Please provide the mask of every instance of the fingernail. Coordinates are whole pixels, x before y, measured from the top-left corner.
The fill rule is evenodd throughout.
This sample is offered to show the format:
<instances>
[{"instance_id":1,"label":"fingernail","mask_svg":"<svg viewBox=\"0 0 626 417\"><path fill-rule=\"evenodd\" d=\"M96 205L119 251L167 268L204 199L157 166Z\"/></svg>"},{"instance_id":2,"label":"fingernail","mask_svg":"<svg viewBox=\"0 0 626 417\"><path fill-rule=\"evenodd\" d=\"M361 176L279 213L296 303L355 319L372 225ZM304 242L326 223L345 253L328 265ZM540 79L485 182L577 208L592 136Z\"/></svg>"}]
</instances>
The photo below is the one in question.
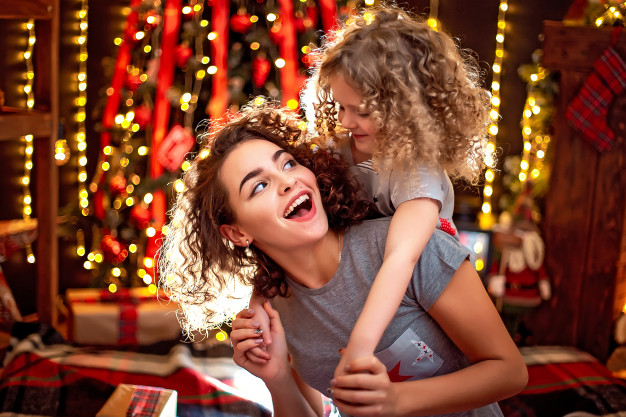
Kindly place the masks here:
<instances>
[{"instance_id":1,"label":"fingernail","mask_svg":"<svg viewBox=\"0 0 626 417\"><path fill-rule=\"evenodd\" d=\"M247 309L247 313L249 314L253 314L254 313L254 309Z\"/></svg>"},{"instance_id":2,"label":"fingernail","mask_svg":"<svg viewBox=\"0 0 626 417\"><path fill-rule=\"evenodd\" d=\"M267 304L271 307L272 307L270 301L268 300L266 300Z\"/></svg>"},{"instance_id":3,"label":"fingernail","mask_svg":"<svg viewBox=\"0 0 626 417\"><path fill-rule=\"evenodd\" d=\"M255 329L254 332L255 334L259 334L263 333L263 330L259 328Z\"/></svg>"},{"instance_id":4,"label":"fingernail","mask_svg":"<svg viewBox=\"0 0 626 417\"><path fill-rule=\"evenodd\" d=\"M257 327L260 326L260 323L255 321L256 322L253 322L251 323L253 327Z\"/></svg>"},{"instance_id":5,"label":"fingernail","mask_svg":"<svg viewBox=\"0 0 626 417\"><path fill-rule=\"evenodd\" d=\"M348 372L350 371L350 365L346 365L344 369L347 373Z\"/></svg>"},{"instance_id":6,"label":"fingernail","mask_svg":"<svg viewBox=\"0 0 626 417\"><path fill-rule=\"evenodd\" d=\"M263 342L263 339L261 338L257 339L254 339L254 342L257 344L259 344Z\"/></svg>"},{"instance_id":7,"label":"fingernail","mask_svg":"<svg viewBox=\"0 0 626 417\"><path fill-rule=\"evenodd\" d=\"M335 386L336 384L336 379L332 378L334 379L331 379L330 384L331 386Z\"/></svg>"},{"instance_id":8,"label":"fingernail","mask_svg":"<svg viewBox=\"0 0 626 417\"><path fill-rule=\"evenodd\" d=\"M345 352L345 349L343 348L339 348L338 350L341 355Z\"/></svg>"}]
</instances>

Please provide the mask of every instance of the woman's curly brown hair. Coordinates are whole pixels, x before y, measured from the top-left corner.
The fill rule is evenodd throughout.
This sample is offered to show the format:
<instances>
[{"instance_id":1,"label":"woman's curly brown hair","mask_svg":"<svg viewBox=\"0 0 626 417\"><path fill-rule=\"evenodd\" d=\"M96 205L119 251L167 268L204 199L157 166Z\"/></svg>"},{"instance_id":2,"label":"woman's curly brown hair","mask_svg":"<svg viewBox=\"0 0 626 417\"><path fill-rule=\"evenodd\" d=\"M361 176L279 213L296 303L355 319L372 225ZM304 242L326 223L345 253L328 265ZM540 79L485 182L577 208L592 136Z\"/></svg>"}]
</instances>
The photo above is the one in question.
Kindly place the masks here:
<instances>
[{"instance_id":1,"label":"woman's curly brown hair","mask_svg":"<svg viewBox=\"0 0 626 417\"><path fill-rule=\"evenodd\" d=\"M190 326L196 330L227 320L226 312L211 306L213 300L233 290L235 285L252 286L256 292L270 298L277 295L284 296L288 293L283 271L274 261L252 245L248 249L236 246L222 237L219 229L221 225L234 223L235 215L229 204L227 191L219 178L220 170L225 160L238 145L251 139L262 139L273 143L289 152L297 162L307 167L315 174L330 227L335 230L341 230L371 215L371 206L341 160L330 152L319 148L315 150L304 139L305 134L298 126L298 120L294 114L271 105L259 106L250 105L214 133L206 134L208 152L200 152L182 178L186 189L179 194L171 213L171 219L159 258L160 282L173 300L197 308L206 319L200 324ZM183 307L183 322L191 320Z\"/></svg>"},{"instance_id":2,"label":"woman's curly brown hair","mask_svg":"<svg viewBox=\"0 0 626 417\"><path fill-rule=\"evenodd\" d=\"M410 169L418 164L446 170L452 178L463 178L473 184L478 180L486 155L485 151L490 97L488 91L481 87L478 67L474 58L467 52L458 48L450 35L431 29L423 19L412 16L396 6L384 5L375 8L368 8L328 35L317 54L317 64L302 100L310 100L310 95L315 95L314 106L316 129L322 143L329 132L342 131L338 127L337 109L330 87L330 78L337 74L343 75L348 83L362 95L364 108L378 127L377 143L372 162L380 169L392 169L391 163Z\"/></svg>"}]
</instances>

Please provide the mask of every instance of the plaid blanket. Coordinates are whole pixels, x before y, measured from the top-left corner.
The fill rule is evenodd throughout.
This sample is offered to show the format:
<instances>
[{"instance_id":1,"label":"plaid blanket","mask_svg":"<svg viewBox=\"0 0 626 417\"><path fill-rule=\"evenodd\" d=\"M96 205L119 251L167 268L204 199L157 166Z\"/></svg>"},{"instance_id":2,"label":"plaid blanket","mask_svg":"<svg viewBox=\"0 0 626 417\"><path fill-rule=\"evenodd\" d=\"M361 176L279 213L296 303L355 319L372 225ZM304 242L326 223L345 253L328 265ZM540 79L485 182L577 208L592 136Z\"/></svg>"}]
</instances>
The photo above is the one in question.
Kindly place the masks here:
<instances>
[{"instance_id":1,"label":"plaid blanket","mask_svg":"<svg viewBox=\"0 0 626 417\"><path fill-rule=\"evenodd\" d=\"M592 417L597 416L626 417L626 381L614 377L606 367L591 355L571 347L553 346L521 347L520 350L528 367L529 379L527 387L517 395L499 403L505 417Z\"/></svg>"},{"instance_id":2,"label":"plaid blanket","mask_svg":"<svg viewBox=\"0 0 626 417\"><path fill-rule=\"evenodd\" d=\"M236 417L241 416L270 417L272 413L268 409L251 399L250 393L244 392L230 385L237 372L244 372L227 357L207 358L194 357L188 344L176 344L165 354L142 353L134 351L103 350L92 348L76 347L63 343L63 339L52 331L31 333L22 339L14 339L5 359L4 369L0 381L0 417L16 416L50 416L93 417L120 383L167 388L178 391L178 417Z\"/></svg>"}]
</instances>

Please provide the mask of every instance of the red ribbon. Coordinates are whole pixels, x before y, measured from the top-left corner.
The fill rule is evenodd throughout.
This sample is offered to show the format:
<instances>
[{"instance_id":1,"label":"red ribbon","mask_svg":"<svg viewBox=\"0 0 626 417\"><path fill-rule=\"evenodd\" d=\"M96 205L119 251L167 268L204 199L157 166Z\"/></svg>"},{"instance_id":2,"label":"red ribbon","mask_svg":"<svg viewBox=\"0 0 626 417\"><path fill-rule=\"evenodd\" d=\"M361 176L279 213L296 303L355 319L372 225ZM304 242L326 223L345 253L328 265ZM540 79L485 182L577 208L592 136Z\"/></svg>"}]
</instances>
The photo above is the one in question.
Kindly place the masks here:
<instances>
[{"instance_id":1,"label":"red ribbon","mask_svg":"<svg viewBox=\"0 0 626 417\"><path fill-rule=\"evenodd\" d=\"M288 101L294 99L298 102L299 96L299 92L302 86L303 78L298 76L297 49L297 38L295 25L293 4L292 0L279 0L281 21L282 40L279 45L279 52L285 63L284 67L280 69L281 79L281 86L283 91L282 100L282 105L287 105Z\"/></svg>"},{"instance_id":2,"label":"red ribbon","mask_svg":"<svg viewBox=\"0 0 626 417\"><path fill-rule=\"evenodd\" d=\"M212 4L212 27L217 36L211 43L211 61L217 70L212 79L212 93L209 106L209 116L211 120L217 121L222 118L226 111L228 106L228 94L227 63L228 57L227 53L228 43L228 27L230 4L229 0L214 0Z\"/></svg>"},{"instance_id":3,"label":"red ribbon","mask_svg":"<svg viewBox=\"0 0 626 417\"><path fill-rule=\"evenodd\" d=\"M100 137L100 142L101 150L110 144L111 136L110 130L114 124L115 116L118 110L121 99L121 90L125 82L126 76L126 70L131 58L131 54L135 41L134 37L139 18L138 9L142 0L131 0L130 6L131 10L127 18L122 41L118 50L115 66L108 97L103 111L102 120L102 131ZM94 215L100 219L104 219L105 215L104 200L103 192L99 189L94 196ZM105 176L102 174L99 185L104 182ZM101 152L103 163L108 158Z\"/></svg>"},{"instance_id":4,"label":"red ribbon","mask_svg":"<svg viewBox=\"0 0 626 417\"><path fill-rule=\"evenodd\" d=\"M325 33L329 33L330 30L335 29L337 22L337 6L335 0L319 0L319 4L322 24L323 29Z\"/></svg>"},{"instance_id":5,"label":"red ribbon","mask_svg":"<svg viewBox=\"0 0 626 417\"><path fill-rule=\"evenodd\" d=\"M154 121L152 141L152 151L150 161L150 174L152 178L157 178L163 174L163 167L156 156L160 145L167 133L170 113L170 104L167 93L173 81L175 69L175 53L180 25L182 0L168 0L165 4L163 26L161 37L161 51L157 81L157 87L155 95ZM166 200L162 189L153 193L153 199L151 203L152 216L156 227L160 228L166 221Z\"/></svg>"}]
</instances>

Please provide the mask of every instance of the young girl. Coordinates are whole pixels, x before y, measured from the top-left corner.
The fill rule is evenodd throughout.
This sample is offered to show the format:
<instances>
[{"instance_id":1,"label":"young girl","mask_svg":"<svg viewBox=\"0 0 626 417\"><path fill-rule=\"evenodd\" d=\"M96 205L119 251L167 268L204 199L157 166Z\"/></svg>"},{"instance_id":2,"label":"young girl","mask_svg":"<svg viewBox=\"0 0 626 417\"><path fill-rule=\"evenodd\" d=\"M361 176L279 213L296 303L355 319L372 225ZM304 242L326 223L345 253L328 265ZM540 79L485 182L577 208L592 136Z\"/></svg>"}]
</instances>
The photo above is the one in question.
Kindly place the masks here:
<instances>
[{"instance_id":1,"label":"young girl","mask_svg":"<svg viewBox=\"0 0 626 417\"><path fill-rule=\"evenodd\" d=\"M329 36L321 49L318 64L308 84L308 91L303 98L305 102L315 95L315 99L304 106L314 110L316 130L321 144L336 149L351 166L351 170L368 193L382 215L393 216L386 245L385 258L337 370L338 376L353 359L371 354L401 301L410 277L410 272L436 227L458 239L458 232L453 222L454 194L449 175L473 184L477 182L485 160L486 129L490 105L488 92L479 86L479 73L474 61L456 46L452 38L431 28L424 22L393 6L366 9ZM259 307L263 299L253 299L250 306L260 313L258 319L267 329L267 320ZM271 343L269 335L264 342Z\"/></svg>"},{"instance_id":2,"label":"young girl","mask_svg":"<svg viewBox=\"0 0 626 417\"><path fill-rule=\"evenodd\" d=\"M248 108L240 118L215 131L207 158L196 158L184 175L185 191L179 194L159 261L161 283L181 308L183 323L188 330L204 330L205 318L220 313L224 306L213 312L206 306L241 281L254 287L255 292L272 299L261 308L268 314L273 341L259 357L247 353L259 346L264 335L247 308L236 316L231 334L235 362L263 380L271 393L275 416L322 416L322 394L331 395L342 415L373 415L396 416L449 414L461 417L502 417L496 401L519 392L528 380L525 365L468 258L468 250L444 232L435 230L411 271L404 302L397 309L375 353L350 363L352 374L333 377L340 355L336 346L345 346L375 277L382 264L390 218L367 220L369 204L362 196L345 163L324 150L313 152L308 144L296 145L302 136L295 121L272 109Z\"/></svg>"},{"instance_id":3,"label":"young girl","mask_svg":"<svg viewBox=\"0 0 626 417\"><path fill-rule=\"evenodd\" d=\"M345 366L355 359L372 353L403 297L414 266L436 227L458 239L458 232L452 220L454 197L450 176L475 183L483 166L489 106L489 93L479 85L478 70L473 61L459 50L450 36L431 28L424 22L395 7L383 6L376 9L368 9L356 16L330 36L321 50L321 58L311 80L318 96L314 103L316 129L321 139L343 134L344 141L327 143L342 154L382 215L393 216L387 239L384 260L337 369L337 375L343 374Z\"/></svg>"}]
</instances>

